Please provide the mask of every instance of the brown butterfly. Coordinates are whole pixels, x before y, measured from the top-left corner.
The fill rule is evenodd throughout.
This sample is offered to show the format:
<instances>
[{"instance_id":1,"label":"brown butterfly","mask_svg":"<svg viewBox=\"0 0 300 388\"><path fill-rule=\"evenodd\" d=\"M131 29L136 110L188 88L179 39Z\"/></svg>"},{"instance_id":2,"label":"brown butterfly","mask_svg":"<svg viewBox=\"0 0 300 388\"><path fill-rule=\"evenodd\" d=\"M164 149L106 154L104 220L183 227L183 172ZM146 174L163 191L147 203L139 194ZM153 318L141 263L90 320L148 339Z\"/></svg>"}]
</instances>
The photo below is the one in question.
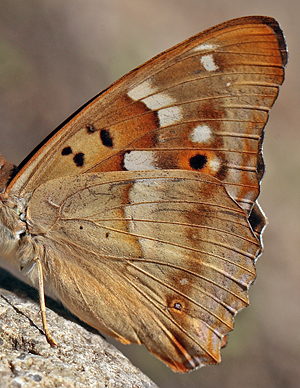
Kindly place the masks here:
<instances>
[{"instance_id":1,"label":"brown butterfly","mask_svg":"<svg viewBox=\"0 0 300 388\"><path fill-rule=\"evenodd\" d=\"M143 344L174 370L184 372L201 366L220 362L220 348L226 343L226 334L233 329L233 319L237 311L248 305L248 288L255 278L255 262L262 250L261 235L266 220L256 201L264 171L262 144L265 124L284 78L284 67L287 62L287 50L283 34L277 22L272 18L255 16L232 20L205 31L166 51L122 78L86 104L49 136L18 168L1 158L0 183L0 254L21 270L31 284L39 289L43 323L48 342L55 343L46 326L44 287L83 321L123 342Z\"/></svg>"}]
</instances>

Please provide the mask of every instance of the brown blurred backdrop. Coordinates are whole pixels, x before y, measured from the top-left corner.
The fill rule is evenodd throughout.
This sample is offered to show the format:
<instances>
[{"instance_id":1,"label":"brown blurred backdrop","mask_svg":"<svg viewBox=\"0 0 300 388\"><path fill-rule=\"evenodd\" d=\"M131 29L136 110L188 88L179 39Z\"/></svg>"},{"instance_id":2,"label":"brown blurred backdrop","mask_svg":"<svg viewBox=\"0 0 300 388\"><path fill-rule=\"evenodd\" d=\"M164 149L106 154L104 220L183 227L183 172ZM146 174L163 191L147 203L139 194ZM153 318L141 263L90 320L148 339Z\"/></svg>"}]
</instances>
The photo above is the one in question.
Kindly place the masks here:
<instances>
[{"instance_id":1,"label":"brown blurred backdrop","mask_svg":"<svg viewBox=\"0 0 300 388\"><path fill-rule=\"evenodd\" d=\"M237 316L235 329L230 335L228 347L222 351L223 361L219 367L208 367L186 375L175 374L139 346L121 347L135 365L139 367L162 388L191 387L237 388L268 387L300 387L300 260L299 256L300 204L300 130L300 75L300 0L231 0L227 1L219 0L163 0L124 1L120 0L30 0L24 1L0 0L0 152L8 159L17 164L54 128L80 106L119 77L161 51L211 26L229 19L246 15L261 14L275 17L280 23L285 33L290 53L290 62L287 68L286 79L271 115L267 127L264 151L267 170L263 183L260 202L269 219L269 224L264 235L265 252L258 262L258 279L250 291L251 306Z\"/></svg>"}]
</instances>

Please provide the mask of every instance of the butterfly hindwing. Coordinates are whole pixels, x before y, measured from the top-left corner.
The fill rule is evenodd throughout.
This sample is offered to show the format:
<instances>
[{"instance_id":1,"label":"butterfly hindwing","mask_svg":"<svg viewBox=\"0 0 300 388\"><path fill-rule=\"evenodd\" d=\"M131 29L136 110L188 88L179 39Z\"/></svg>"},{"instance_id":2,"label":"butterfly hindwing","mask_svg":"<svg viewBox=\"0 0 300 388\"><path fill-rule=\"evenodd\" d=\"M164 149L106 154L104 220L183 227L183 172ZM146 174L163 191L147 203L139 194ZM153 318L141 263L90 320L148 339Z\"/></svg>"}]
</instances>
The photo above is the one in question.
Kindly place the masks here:
<instances>
[{"instance_id":1,"label":"butterfly hindwing","mask_svg":"<svg viewBox=\"0 0 300 388\"><path fill-rule=\"evenodd\" d=\"M204 174L174 170L162 171L94 173L59 178L45 183L34 192L28 206L28 221L31 225L30 234L40 236L34 240L41 249L46 246L47 271L55 283L56 296L73 312L86 322L126 343L131 342L143 343L155 354L175 369L183 371L205 364L219 362L222 339L233 327L233 318L237 311L248 304L247 290L255 275L254 261L260 250L260 244L249 227L246 212L233 201L219 181Z\"/></svg>"}]
</instances>

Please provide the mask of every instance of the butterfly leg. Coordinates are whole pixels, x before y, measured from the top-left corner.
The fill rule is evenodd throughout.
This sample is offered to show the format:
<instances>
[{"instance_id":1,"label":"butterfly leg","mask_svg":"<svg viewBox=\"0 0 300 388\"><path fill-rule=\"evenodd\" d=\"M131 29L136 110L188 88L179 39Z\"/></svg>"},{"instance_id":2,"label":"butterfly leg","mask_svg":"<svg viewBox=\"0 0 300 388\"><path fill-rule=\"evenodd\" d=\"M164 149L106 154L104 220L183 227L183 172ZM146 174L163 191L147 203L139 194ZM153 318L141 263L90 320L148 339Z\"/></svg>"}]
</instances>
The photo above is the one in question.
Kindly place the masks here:
<instances>
[{"instance_id":1,"label":"butterfly leg","mask_svg":"<svg viewBox=\"0 0 300 388\"><path fill-rule=\"evenodd\" d=\"M38 270L38 274L39 288L38 286L39 293L39 297L40 309L42 318L43 328L48 342L51 346L55 346L57 345L56 341L52 337L48 328L46 317L46 309L44 291L44 285L43 270L42 265L40 259L37 260Z\"/></svg>"}]
</instances>

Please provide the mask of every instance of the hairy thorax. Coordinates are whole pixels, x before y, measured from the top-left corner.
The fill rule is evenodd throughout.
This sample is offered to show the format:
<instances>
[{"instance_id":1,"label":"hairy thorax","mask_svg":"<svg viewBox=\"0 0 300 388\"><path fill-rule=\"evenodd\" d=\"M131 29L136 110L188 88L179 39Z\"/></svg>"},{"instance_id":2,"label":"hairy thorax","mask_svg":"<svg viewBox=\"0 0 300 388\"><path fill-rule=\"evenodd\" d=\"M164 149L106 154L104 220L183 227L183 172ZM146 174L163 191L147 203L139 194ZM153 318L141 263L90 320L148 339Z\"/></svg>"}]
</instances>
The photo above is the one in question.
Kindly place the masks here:
<instances>
[{"instance_id":1,"label":"hairy thorax","mask_svg":"<svg viewBox=\"0 0 300 388\"><path fill-rule=\"evenodd\" d=\"M16 273L15 270L21 271L21 277L25 276L25 278L29 284L36 286L36 280L37 278L35 268L34 269L37 256L37 247L31 235L28 230L28 226L26 220L25 206L6 200L2 195L2 199L0 196L0 258L5 261L8 267L12 269L12 272Z\"/></svg>"}]
</instances>

